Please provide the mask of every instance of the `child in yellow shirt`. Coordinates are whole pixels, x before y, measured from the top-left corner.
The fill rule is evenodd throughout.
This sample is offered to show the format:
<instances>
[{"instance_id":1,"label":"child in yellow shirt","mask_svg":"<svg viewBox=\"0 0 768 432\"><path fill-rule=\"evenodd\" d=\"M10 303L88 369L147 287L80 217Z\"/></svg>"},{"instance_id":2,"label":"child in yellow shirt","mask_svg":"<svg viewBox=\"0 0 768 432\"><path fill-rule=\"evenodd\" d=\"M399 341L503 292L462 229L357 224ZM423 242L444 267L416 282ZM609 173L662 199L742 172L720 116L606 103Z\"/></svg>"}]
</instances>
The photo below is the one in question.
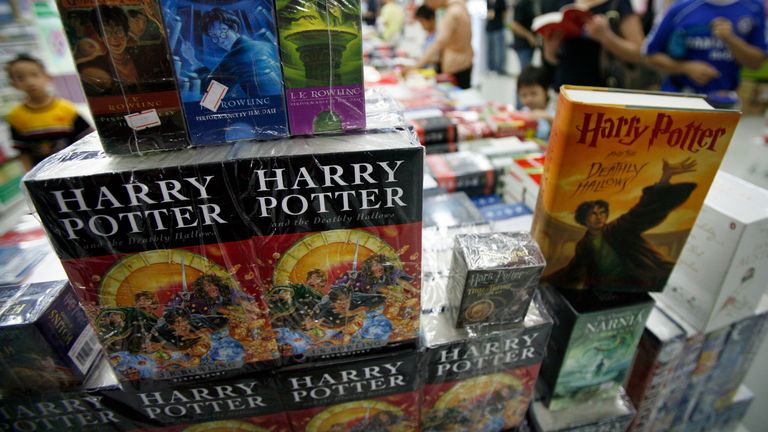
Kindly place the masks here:
<instances>
[{"instance_id":1,"label":"child in yellow shirt","mask_svg":"<svg viewBox=\"0 0 768 432\"><path fill-rule=\"evenodd\" d=\"M91 126L81 117L74 106L68 101L57 97L48 91L52 80L39 60L24 54L20 54L6 65L6 71L13 86L26 94L25 102L13 108L6 117L12 132L13 145L20 153L20 159L28 170L48 156L68 146L92 130Z\"/></svg>"}]
</instances>

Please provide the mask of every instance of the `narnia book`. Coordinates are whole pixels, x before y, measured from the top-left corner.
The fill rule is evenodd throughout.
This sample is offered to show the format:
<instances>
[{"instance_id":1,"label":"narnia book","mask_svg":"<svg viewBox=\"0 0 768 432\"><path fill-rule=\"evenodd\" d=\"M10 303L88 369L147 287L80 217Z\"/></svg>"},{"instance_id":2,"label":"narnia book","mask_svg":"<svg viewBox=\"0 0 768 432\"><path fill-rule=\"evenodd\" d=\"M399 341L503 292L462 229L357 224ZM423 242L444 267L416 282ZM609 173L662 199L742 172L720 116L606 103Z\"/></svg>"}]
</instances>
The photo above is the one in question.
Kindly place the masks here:
<instances>
[{"instance_id":1,"label":"narnia book","mask_svg":"<svg viewBox=\"0 0 768 432\"><path fill-rule=\"evenodd\" d=\"M542 248L547 264L542 281L559 289L617 291L658 291L662 290L689 234L732 137L739 117L739 112L712 109L702 97L659 93L648 93L570 86L564 86L561 90L532 229L532 233Z\"/></svg>"},{"instance_id":2,"label":"narnia book","mask_svg":"<svg viewBox=\"0 0 768 432\"><path fill-rule=\"evenodd\" d=\"M184 120L165 36L165 31L158 3L138 0L62 0L57 2L80 78L105 151L114 154L139 153L147 151L188 147Z\"/></svg>"},{"instance_id":3,"label":"narnia book","mask_svg":"<svg viewBox=\"0 0 768 432\"><path fill-rule=\"evenodd\" d=\"M194 145L217 144L245 139L271 139L288 136L288 128L283 97L283 79L278 50L272 0L242 0L231 2L202 2L191 0L162 0L162 7L177 80L184 109L190 141Z\"/></svg>"},{"instance_id":4,"label":"narnia book","mask_svg":"<svg viewBox=\"0 0 768 432\"><path fill-rule=\"evenodd\" d=\"M419 393L417 373L418 352L413 348L388 353L354 358L343 361L338 360L294 366L278 371L278 376L281 399L288 416L292 430L297 432L332 431L366 432L393 430L407 432L419 430Z\"/></svg>"},{"instance_id":5,"label":"narnia book","mask_svg":"<svg viewBox=\"0 0 768 432\"><path fill-rule=\"evenodd\" d=\"M542 367L539 392L549 410L554 412L588 399L596 400L613 398L629 373L636 349L653 305L652 299L645 293L596 293L589 291L569 291L561 293L550 287L545 287L541 291L553 316L558 318L558 324L553 330Z\"/></svg>"},{"instance_id":6,"label":"narnia book","mask_svg":"<svg viewBox=\"0 0 768 432\"><path fill-rule=\"evenodd\" d=\"M26 186L69 277L86 306L116 369L126 378L185 378L231 372L247 365L257 366L275 358L345 352L415 340L418 326L421 238L421 192L423 149L409 133L393 132L236 145L199 147L181 152L149 154L142 158L105 156L94 149L99 143L95 135L75 145L28 176Z\"/></svg>"},{"instance_id":7,"label":"narnia book","mask_svg":"<svg viewBox=\"0 0 768 432\"><path fill-rule=\"evenodd\" d=\"M421 421L422 430L435 432L459 430L498 431L511 429L522 423L533 396L536 381L553 322L538 299L531 305L523 323L516 326L495 326L474 334L462 329L456 329L448 314L434 312L422 314L422 338L425 350L421 360L420 373L424 380ZM446 284L448 279L444 276L439 283Z\"/></svg>"},{"instance_id":8,"label":"narnia book","mask_svg":"<svg viewBox=\"0 0 768 432\"><path fill-rule=\"evenodd\" d=\"M300 135L365 128L366 123L363 78L361 14L361 0L342 1L338 0L275 0L280 51L285 82L286 102L291 135Z\"/></svg>"}]
</instances>

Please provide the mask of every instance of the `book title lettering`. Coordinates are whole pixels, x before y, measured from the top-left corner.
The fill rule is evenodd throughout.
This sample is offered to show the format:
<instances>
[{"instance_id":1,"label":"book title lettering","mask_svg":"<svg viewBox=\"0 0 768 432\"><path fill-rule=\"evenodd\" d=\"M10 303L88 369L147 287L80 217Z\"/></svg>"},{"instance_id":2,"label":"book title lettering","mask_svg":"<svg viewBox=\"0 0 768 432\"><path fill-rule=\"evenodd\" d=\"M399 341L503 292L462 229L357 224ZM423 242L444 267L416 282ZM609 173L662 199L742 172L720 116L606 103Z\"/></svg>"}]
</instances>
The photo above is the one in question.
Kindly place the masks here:
<instances>
[{"instance_id":1,"label":"book title lettering","mask_svg":"<svg viewBox=\"0 0 768 432\"><path fill-rule=\"evenodd\" d=\"M107 186L101 186L96 194L84 194L84 188L50 191L58 207L57 212L68 215L77 212L83 212L82 216L59 218L69 240L74 240L80 238L81 231L86 229L96 236L109 237L116 235L122 227L128 227L130 233L143 233L143 226L149 226L154 231L161 231L173 228L184 228L227 223L220 215L221 210L218 205L205 202L212 197L207 190L214 176L206 176L201 179L191 177L178 180L162 180L149 184L138 182L127 183L119 190L112 190ZM202 202L202 204L154 209L146 209L147 205L176 202ZM94 210L105 210L125 207L140 210L109 214L98 214Z\"/></svg>"},{"instance_id":2,"label":"book title lettering","mask_svg":"<svg viewBox=\"0 0 768 432\"><path fill-rule=\"evenodd\" d=\"M325 373L321 375L311 375L289 378L289 385L293 402L302 402L308 400L319 400L331 397L342 397L361 393L365 394L395 387L403 387L409 384L400 369L405 363L401 361L394 363L386 363L379 366L370 366L357 369L342 370L336 373Z\"/></svg>"},{"instance_id":3,"label":"book title lettering","mask_svg":"<svg viewBox=\"0 0 768 432\"><path fill-rule=\"evenodd\" d=\"M490 368L495 369L501 366L530 359L542 357L541 344L533 345L540 333L535 331L534 333L507 338L503 340L487 341L480 343L469 343L465 345L447 348L439 352L437 371L437 376L442 376L448 373L458 374Z\"/></svg>"},{"instance_id":4,"label":"book title lettering","mask_svg":"<svg viewBox=\"0 0 768 432\"><path fill-rule=\"evenodd\" d=\"M704 126L702 122L691 121L684 124L676 124L670 114L658 113L653 125L642 124L639 116L609 116L604 112L584 112L581 124L575 127L579 133L577 143L586 145L590 147L597 147L599 140L615 140L620 144L627 146L632 146L642 138L646 138L649 151L653 146L665 144L669 147L675 147L681 150L696 153L701 150L717 151L718 140L724 137L726 129L717 127L709 128Z\"/></svg>"},{"instance_id":5,"label":"book title lettering","mask_svg":"<svg viewBox=\"0 0 768 432\"><path fill-rule=\"evenodd\" d=\"M145 413L152 419L168 417L186 417L192 415L206 415L213 413L258 409L267 407L263 397L256 393L259 384L256 380L232 385L220 385L207 388L203 387L184 390L176 390L169 393L156 392L146 393L138 393Z\"/></svg>"}]
</instances>

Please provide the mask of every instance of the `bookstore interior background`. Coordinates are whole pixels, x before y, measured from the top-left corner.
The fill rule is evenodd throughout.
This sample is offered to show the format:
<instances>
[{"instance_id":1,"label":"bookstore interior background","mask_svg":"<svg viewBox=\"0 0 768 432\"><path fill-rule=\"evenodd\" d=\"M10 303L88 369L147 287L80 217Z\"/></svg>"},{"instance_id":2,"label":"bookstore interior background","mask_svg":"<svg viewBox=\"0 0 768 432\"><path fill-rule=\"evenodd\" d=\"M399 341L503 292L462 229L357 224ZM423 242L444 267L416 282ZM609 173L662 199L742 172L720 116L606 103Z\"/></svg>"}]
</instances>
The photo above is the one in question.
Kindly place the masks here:
<instances>
[{"instance_id":1,"label":"bookstore interior background","mask_svg":"<svg viewBox=\"0 0 768 432\"><path fill-rule=\"evenodd\" d=\"M254 0L0 0L0 107L6 120L0 123L0 430L19 431L625 431L762 431L768 419L768 344L762 342L768 332L768 65L754 62L766 53L764 7L751 0L606 1L574 2L507 0ZM682 81L704 95L654 93ZM668 69L686 54L694 68Z\"/></svg>"}]
</instances>

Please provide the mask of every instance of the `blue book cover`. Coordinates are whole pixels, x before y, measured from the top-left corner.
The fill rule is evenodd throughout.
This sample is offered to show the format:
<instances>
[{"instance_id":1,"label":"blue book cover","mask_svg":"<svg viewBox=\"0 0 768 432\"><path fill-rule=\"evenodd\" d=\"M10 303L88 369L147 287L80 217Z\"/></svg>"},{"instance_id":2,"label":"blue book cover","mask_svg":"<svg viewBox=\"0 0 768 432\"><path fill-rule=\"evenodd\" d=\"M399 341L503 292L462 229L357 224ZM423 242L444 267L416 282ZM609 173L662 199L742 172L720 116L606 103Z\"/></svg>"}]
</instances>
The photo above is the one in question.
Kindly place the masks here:
<instances>
[{"instance_id":1,"label":"blue book cover","mask_svg":"<svg viewBox=\"0 0 768 432\"><path fill-rule=\"evenodd\" d=\"M162 0L162 6L175 72L187 122L190 141L195 145L217 144L246 139L272 139L287 136L288 131L283 94L283 79L277 45L273 6L271 0Z\"/></svg>"}]
</instances>

